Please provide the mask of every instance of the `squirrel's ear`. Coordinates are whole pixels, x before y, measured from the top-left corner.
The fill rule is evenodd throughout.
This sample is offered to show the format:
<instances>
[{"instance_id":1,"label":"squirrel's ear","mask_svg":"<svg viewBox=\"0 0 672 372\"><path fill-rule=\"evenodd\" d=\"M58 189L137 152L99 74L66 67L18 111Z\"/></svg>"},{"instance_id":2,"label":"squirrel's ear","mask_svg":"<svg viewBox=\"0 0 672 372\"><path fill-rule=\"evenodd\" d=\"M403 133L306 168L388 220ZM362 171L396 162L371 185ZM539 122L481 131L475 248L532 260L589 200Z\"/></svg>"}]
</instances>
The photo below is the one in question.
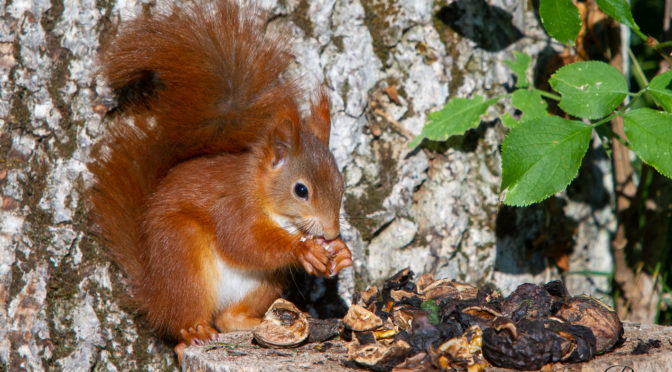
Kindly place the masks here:
<instances>
[{"instance_id":1,"label":"squirrel's ear","mask_svg":"<svg viewBox=\"0 0 672 372\"><path fill-rule=\"evenodd\" d=\"M297 150L300 143L299 132L299 124L289 119L283 119L274 128L271 134L272 158L271 164L273 168L278 168L282 166L290 153Z\"/></svg>"},{"instance_id":2,"label":"squirrel's ear","mask_svg":"<svg viewBox=\"0 0 672 372\"><path fill-rule=\"evenodd\" d=\"M321 87L318 91L317 95L311 99L311 114L306 123L308 130L314 134L322 143L328 146L330 133L330 108L328 96L325 88Z\"/></svg>"}]
</instances>

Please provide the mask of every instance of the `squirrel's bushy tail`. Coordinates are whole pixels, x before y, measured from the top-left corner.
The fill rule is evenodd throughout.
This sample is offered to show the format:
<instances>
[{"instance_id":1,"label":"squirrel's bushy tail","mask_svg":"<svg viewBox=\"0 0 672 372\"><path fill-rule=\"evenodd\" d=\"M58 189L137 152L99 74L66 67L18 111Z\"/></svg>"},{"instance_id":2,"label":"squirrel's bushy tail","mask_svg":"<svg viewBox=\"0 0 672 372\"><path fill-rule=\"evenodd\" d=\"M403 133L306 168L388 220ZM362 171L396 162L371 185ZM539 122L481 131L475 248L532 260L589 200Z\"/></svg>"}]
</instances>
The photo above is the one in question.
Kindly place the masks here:
<instances>
[{"instance_id":1,"label":"squirrel's bushy tail","mask_svg":"<svg viewBox=\"0 0 672 372\"><path fill-rule=\"evenodd\" d=\"M180 161L208 153L241 151L261 137L271 116L289 102L295 104L297 92L296 83L281 76L292 60L288 39L281 34L267 32L266 14L253 6L242 8L234 1L226 0L207 4L174 5L170 11L149 17L141 17L121 26L118 34L103 50L100 58L101 70L117 97L117 106L109 115L107 132L104 139L92 153L92 162L88 165L95 179L90 196L94 225L110 255L127 275L135 289L142 284L142 217L144 204L170 168Z\"/></svg>"}]
</instances>

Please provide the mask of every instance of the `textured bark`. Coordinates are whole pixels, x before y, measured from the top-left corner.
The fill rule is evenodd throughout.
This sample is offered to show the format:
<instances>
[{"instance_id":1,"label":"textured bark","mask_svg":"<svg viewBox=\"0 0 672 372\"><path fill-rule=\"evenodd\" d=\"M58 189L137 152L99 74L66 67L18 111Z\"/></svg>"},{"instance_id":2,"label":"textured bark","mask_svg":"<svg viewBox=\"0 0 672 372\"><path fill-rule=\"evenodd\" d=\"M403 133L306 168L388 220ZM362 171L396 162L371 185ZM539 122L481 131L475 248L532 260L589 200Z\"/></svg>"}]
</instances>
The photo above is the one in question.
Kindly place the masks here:
<instances>
[{"instance_id":1,"label":"textured bark","mask_svg":"<svg viewBox=\"0 0 672 372\"><path fill-rule=\"evenodd\" d=\"M274 23L290 23L297 53L295 69L306 76L326 79L332 104L332 148L346 178L345 219L349 222L342 234L354 252L355 266L343 272L338 281L311 280L307 308L319 313L333 311L323 297L336 291L347 301L355 286L362 287L409 265L418 274L429 270L438 276L479 283L493 281L506 291L525 281L545 282L560 275L559 266L574 271L586 270L610 272L609 233L615 229L609 167L598 143L594 145L575 182L567 191L545 203L527 208L499 207L500 158L499 145L506 130L493 118L508 108L503 103L489 113L479 128L445 143L428 143L413 151L406 147L411 138L420 132L428 112L441 108L448 98L481 94L492 98L513 88L513 75L502 62L516 50L535 55L535 80L546 74L551 57L559 49L542 30L531 2L520 0L469 1L304 0L270 1ZM120 21L155 9L154 1L84 1L40 0L0 2L0 187L3 207L0 211L0 369L127 370L163 370L176 367L170 346L159 340L128 307L124 277L105 257L99 244L88 232L88 215L83 196L91 180L86 168L90 148L104 132L103 115L112 95L96 73L95 56L100 43L112 36ZM604 293L609 287L604 276L567 276L570 292Z\"/></svg>"}]
</instances>

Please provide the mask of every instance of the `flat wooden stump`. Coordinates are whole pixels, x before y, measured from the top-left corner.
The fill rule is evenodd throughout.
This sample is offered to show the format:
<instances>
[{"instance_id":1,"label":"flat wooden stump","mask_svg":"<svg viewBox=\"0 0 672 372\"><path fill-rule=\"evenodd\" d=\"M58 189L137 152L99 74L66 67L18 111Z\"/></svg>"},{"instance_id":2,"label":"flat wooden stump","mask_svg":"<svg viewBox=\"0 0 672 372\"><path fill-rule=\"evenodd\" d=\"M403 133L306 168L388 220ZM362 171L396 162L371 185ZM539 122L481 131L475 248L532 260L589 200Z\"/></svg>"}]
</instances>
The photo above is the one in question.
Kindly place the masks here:
<instances>
[{"instance_id":1,"label":"flat wooden stump","mask_svg":"<svg viewBox=\"0 0 672 372\"><path fill-rule=\"evenodd\" d=\"M252 343L252 336L250 332L235 332L219 335L218 345L193 347L185 348L182 369L189 372L202 371L216 372L241 371L364 371L348 359L345 344L342 340L333 340L322 343L307 344L297 348L283 349L270 349L257 346ZM672 371L672 327L634 323L624 323L626 342L619 348L606 354L598 356L589 362L570 364L557 364L543 370L570 372L627 372ZM646 344L653 345L644 353L638 355L632 352ZM503 372L512 370L492 367L486 371Z\"/></svg>"}]
</instances>

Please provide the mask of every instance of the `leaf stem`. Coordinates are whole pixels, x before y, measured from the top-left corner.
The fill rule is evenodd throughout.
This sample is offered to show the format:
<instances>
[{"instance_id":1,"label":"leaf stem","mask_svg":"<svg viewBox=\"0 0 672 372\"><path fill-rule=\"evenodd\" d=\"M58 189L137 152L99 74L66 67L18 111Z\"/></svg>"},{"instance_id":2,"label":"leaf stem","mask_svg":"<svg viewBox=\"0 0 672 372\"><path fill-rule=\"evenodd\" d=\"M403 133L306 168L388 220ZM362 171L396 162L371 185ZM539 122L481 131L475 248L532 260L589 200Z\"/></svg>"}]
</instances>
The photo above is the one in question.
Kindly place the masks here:
<instances>
[{"instance_id":1,"label":"leaf stem","mask_svg":"<svg viewBox=\"0 0 672 372\"><path fill-rule=\"evenodd\" d=\"M586 270L579 270L575 271L571 271L566 274L571 275L576 275L595 276L613 277L613 272L605 272Z\"/></svg>"},{"instance_id":2,"label":"leaf stem","mask_svg":"<svg viewBox=\"0 0 672 372\"><path fill-rule=\"evenodd\" d=\"M638 29L635 29L631 28L631 30L637 34L643 41L645 41L647 40L647 36Z\"/></svg>"},{"instance_id":3,"label":"leaf stem","mask_svg":"<svg viewBox=\"0 0 672 372\"><path fill-rule=\"evenodd\" d=\"M624 107L617 110L613 112L608 116L594 123L589 124L591 127L596 129L596 132L599 129L600 134L605 135L610 138L615 139L622 143L624 145L629 148L629 146L626 140L616 133L608 126L601 126L610 121L616 117L624 115L637 99L643 95L646 91L646 89L643 89L638 92L630 95L633 97Z\"/></svg>"},{"instance_id":4,"label":"leaf stem","mask_svg":"<svg viewBox=\"0 0 672 372\"><path fill-rule=\"evenodd\" d=\"M612 148L611 139L616 138L615 132L611 131L610 126L606 126L602 126L596 127L594 129L600 138L603 148L609 158L611 158L613 150Z\"/></svg>"},{"instance_id":5,"label":"leaf stem","mask_svg":"<svg viewBox=\"0 0 672 372\"><path fill-rule=\"evenodd\" d=\"M590 126L594 128L595 128L610 121L617 116L621 115L622 113L619 111L614 111L613 113L608 116L594 123L591 123Z\"/></svg>"},{"instance_id":6,"label":"leaf stem","mask_svg":"<svg viewBox=\"0 0 672 372\"><path fill-rule=\"evenodd\" d=\"M610 139L615 139L624 145L629 147L627 141L616 133L609 127L611 126L597 126L599 127L595 127L595 129L598 133L603 135ZM615 115L609 119L612 119L618 115L613 114Z\"/></svg>"},{"instance_id":7,"label":"leaf stem","mask_svg":"<svg viewBox=\"0 0 672 372\"><path fill-rule=\"evenodd\" d=\"M561 96L549 92L543 91L545 90L533 89L540 93L540 95L541 95L545 97L556 101L560 101L561 100Z\"/></svg>"},{"instance_id":8,"label":"leaf stem","mask_svg":"<svg viewBox=\"0 0 672 372\"><path fill-rule=\"evenodd\" d=\"M643 88L638 92L632 95L631 94L632 99L630 99L628 103L621 109L620 108L617 112L625 113L636 101L638 99L645 93L647 92L646 88Z\"/></svg>"},{"instance_id":9,"label":"leaf stem","mask_svg":"<svg viewBox=\"0 0 672 372\"><path fill-rule=\"evenodd\" d=\"M649 83L639 63L633 53L631 48L629 46L628 49L628 53L633 65L634 74L637 81L640 86L640 88L647 88Z\"/></svg>"}]
</instances>

